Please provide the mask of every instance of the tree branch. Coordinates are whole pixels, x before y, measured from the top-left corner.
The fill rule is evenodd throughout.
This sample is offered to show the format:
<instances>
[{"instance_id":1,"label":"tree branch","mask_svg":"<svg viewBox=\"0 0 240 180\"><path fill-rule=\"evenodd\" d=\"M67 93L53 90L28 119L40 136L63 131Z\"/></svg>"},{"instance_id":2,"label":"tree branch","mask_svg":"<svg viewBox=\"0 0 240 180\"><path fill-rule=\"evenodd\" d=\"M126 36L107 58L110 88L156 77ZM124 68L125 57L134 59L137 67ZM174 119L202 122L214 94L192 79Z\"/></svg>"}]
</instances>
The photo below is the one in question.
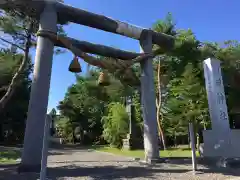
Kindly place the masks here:
<instances>
[{"instance_id":1,"label":"tree branch","mask_svg":"<svg viewBox=\"0 0 240 180\"><path fill-rule=\"evenodd\" d=\"M22 50L25 51L25 49L14 43L7 40L5 40L5 39L0 37L0 41L1 40L9 44L13 45Z\"/></svg>"},{"instance_id":2,"label":"tree branch","mask_svg":"<svg viewBox=\"0 0 240 180\"><path fill-rule=\"evenodd\" d=\"M0 92L1 92L5 90L7 90L8 86L4 86L0 88Z\"/></svg>"},{"instance_id":3,"label":"tree branch","mask_svg":"<svg viewBox=\"0 0 240 180\"><path fill-rule=\"evenodd\" d=\"M24 70L28 62L28 57L31 44L31 34L32 33L29 33L28 36L25 46L26 48L22 62L17 71L13 77L11 82L7 90L7 91L3 97L1 98L0 103L0 112L3 111L3 110L8 102L12 96L15 90L15 89L19 82L18 83L19 78ZM32 31L32 25L31 23L29 30L31 32Z\"/></svg>"}]
</instances>

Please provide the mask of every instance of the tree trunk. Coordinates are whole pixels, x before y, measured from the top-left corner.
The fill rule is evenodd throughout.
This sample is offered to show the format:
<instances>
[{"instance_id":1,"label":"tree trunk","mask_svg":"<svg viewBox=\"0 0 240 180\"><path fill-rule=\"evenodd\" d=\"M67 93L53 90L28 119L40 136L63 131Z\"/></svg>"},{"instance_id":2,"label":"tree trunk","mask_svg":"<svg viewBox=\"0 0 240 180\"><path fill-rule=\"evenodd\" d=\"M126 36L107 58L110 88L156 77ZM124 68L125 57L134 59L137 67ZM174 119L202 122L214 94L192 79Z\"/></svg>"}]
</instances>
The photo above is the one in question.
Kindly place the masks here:
<instances>
[{"instance_id":1,"label":"tree trunk","mask_svg":"<svg viewBox=\"0 0 240 180\"><path fill-rule=\"evenodd\" d=\"M190 135L190 131L188 129L188 149L192 148L191 147Z\"/></svg>"},{"instance_id":2,"label":"tree trunk","mask_svg":"<svg viewBox=\"0 0 240 180\"><path fill-rule=\"evenodd\" d=\"M199 150L200 142L200 137L199 132L197 132L196 137L196 146L197 150Z\"/></svg>"},{"instance_id":3,"label":"tree trunk","mask_svg":"<svg viewBox=\"0 0 240 180\"><path fill-rule=\"evenodd\" d=\"M196 149L198 150L199 149L200 141L199 127L199 124L198 123L194 123L196 124L195 127L195 133L194 133L196 141Z\"/></svg>"},{"instance_id":4,"label":"tree trunk","mask_svg":"<svg viewBox=\"0 0 240 180\"><path fill-rule=\"evenodd\" d=\"M208 129L206 127L206 121L204 120L203 126L204 130Z\"/></svg>"},{"instance_id":5,"label":"tree trunk","mask_svg":"<svg viewBox=\"0 0 240 180\"><path fill-rule=\"evenodd\" d=\"M10 84L7 89L6 93L5 94L0 100L0 112L2 112L14 93L14 92L16 88L19 83L19 79L22 74L23 73L28 62L28 57L31 44L31 30L32 28L30 27L27 38L25 45L25 49L24 56L22 59L22 62L17 71L13 77Z\"/></svg>"},{"instance_id":6,"label":"tree trunk","mask_svg":"<svg viewBox=\"0 0 240 180\"><path fill-rule=\"evenodd\" d=\"M174 146L177 147L177 137L174 133Z\"/></svg>"},{"instance_id":7,"label":"tree trunk","mask_svg":"<svg viewBox=\"0 0 240 180\"><path fill-rule=\"evenodd\" d=\"M157 108L157 118L158 128L159 132L158 130L159 134L159 138L161 139L161 142L163 146L164 150L168 149L166 147L166 146L164 133L162 127L160 123L161 123L160 116L161 116L158 111L159 111L159 108Z\"/></svg>"},{"instance_id":8,"label":"tree trunk","mask_svg":"<svg viewBox=\"0 0 240 180\"><path fill-rule=\"evenodd\" d=\"M158 127L159 137L161 140L161 142L163 146L164 150L166 150L166 145L164 132L161 124L162 119L161 108L161 102L162 104L161 97L161 88L160 75L160 71L161 63L160 65L160 60L159 58L158 65L157 80L157 85L158 97L156 97L156 101L157 113L157 119Z\"/></svg>"},{"instance_id":9,"label":"tree trunk","mask_svg":"<svg viewBox=\"0 0 240 180\"><path fill-rule=\"evenodd\" d=\"M0 124L0 144L3 143L4 139L4 134L2 122Z\"/></svg>"}]
</instances>

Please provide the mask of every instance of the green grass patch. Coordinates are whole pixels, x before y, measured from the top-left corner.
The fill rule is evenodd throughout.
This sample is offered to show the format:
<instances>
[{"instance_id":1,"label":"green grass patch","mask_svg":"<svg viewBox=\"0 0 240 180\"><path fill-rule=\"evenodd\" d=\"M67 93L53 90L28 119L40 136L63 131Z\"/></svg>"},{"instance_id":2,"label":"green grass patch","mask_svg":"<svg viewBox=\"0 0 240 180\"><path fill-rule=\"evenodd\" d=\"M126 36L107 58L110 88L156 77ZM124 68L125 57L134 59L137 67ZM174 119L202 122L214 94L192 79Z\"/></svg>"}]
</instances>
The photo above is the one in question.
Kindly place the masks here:
<instances>
[{"instance_id":1,"label":"green grass patch","mask_svg":"<svg viewBox=\"0 0 240 180\"><path fill-rule=\"evenodd\" d=\"M144 158L144 150L129 150L119 149L111 147L105 146L93 146L92 149L103 152L106 152L114 154L119 155L130 157L139 158ZM158 153L160 153L160 157L191 157L191 149L185 148L171 148L167 150L162 150ZM199 156L198 152L196 152L196 155Z\"/></svg>"},{"instance_id":2,"label":"green grass patch","mask_svg":"<svg viewBox=\"0 0 240 180\"><path fill-rule=\"evenodd\" d=\"M13 150L8 150L4 151L0 151L0 164L9 164L16 163L16 161L19 157L20 158L21 153L19 152L21 151Z\"/></svg>"}]
</instances>

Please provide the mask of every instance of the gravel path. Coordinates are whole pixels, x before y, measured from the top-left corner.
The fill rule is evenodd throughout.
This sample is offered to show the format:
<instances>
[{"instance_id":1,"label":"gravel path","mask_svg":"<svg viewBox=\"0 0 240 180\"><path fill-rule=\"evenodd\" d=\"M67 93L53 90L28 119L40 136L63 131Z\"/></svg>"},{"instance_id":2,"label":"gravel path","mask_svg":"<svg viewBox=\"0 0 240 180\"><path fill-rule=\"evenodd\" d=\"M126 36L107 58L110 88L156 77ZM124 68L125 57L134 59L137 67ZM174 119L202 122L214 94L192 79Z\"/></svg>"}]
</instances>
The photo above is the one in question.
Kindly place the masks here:
<instances>
[{"instance_id":1,"label":"gravel path","mask_svg":"<svg viewBox=\"0 0 240 180\"><path fill-rule=\"evenodd\" d=\"M209 169L199 164L199 172L194 176L191 170L191 164L188 162L172 160L169 162L156 165L148 166L135 161L129 158L97 152L91 150L75 149L66 149L64 150L52 150L48 159L48 177L53 180L82 180L86 179L93 180L91 179L98 180L116 179L123 180L125 179L142 180L152 179L167 180L228 180L235 179L240 176L240 169ZM25 174L19 175L15 173L15 167L0 167L0 180L35 180L40 176L35 174Z\"/></svg>"}]
</instances>

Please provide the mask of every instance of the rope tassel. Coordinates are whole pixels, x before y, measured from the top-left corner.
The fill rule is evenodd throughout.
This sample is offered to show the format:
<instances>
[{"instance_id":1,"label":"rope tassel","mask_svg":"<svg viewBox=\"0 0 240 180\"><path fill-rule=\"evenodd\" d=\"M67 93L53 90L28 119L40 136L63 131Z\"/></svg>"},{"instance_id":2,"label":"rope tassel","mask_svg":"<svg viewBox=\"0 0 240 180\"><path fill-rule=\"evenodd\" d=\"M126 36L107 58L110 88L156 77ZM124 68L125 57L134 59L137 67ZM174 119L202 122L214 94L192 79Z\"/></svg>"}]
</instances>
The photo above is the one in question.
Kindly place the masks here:
<instances>
[{"instance_id":1,"label":"rope tassel","mask_svg":"<svg viewBox=\"0 0 240 180\"><path fill-rule=\"evenodd\" d=\"M100 72L99 78L98 81L98 85L101 86L109 86L110 84L109 77L107 73L105 72Z\"/></svg>"},{"instance_id":2,"label":"rope tassel","mask_svg":"<svg viewBox=\"0 0 240 180\"><path fill-rule=\"evenodd\" d=\"M76 47L72 44L72 40L70 38L62 36L52 32L43 30L41 30L37 32L37 36L40 36L48 38L55 43L59 43L63 45L63 46L71 51L75 56L70 65L69 66L69 71L74 73L78 73L82 72L81 66L78 60L77 56L79 57L87 63L100 68L104 70L104 69L108 71L109 73L116 74L116 72L119 72L119 77L118 77L120 81L124 84L124 82L129 85L132 86L138 86L140 82L139 83L139 79L131 68L131 66L142 61L144 61L149 58L153 58L157 55L163 53L158 49L155 50L151 53L143 53L136 57L136 58L127 60L123 60L111 58L107 58L100 60L94 56L88 54L80 49ZM105 86L110 85L110 81L108 75L108 73L104 72L102 72L99 77L98 81L98 85L103 86Z\"/></svg>"},{"instance_id":3,"label":"rope tassel","mask_svg":"<svg viewBox=\"0 0 240 180\"><path fill-rule=\"evenodd\" d=\"M78 60L77 56L75 56L73 60L71 62L69 66L69 71L73 73L78 73L82 72L81 66Z\"/></svg>"}]
</instances>

